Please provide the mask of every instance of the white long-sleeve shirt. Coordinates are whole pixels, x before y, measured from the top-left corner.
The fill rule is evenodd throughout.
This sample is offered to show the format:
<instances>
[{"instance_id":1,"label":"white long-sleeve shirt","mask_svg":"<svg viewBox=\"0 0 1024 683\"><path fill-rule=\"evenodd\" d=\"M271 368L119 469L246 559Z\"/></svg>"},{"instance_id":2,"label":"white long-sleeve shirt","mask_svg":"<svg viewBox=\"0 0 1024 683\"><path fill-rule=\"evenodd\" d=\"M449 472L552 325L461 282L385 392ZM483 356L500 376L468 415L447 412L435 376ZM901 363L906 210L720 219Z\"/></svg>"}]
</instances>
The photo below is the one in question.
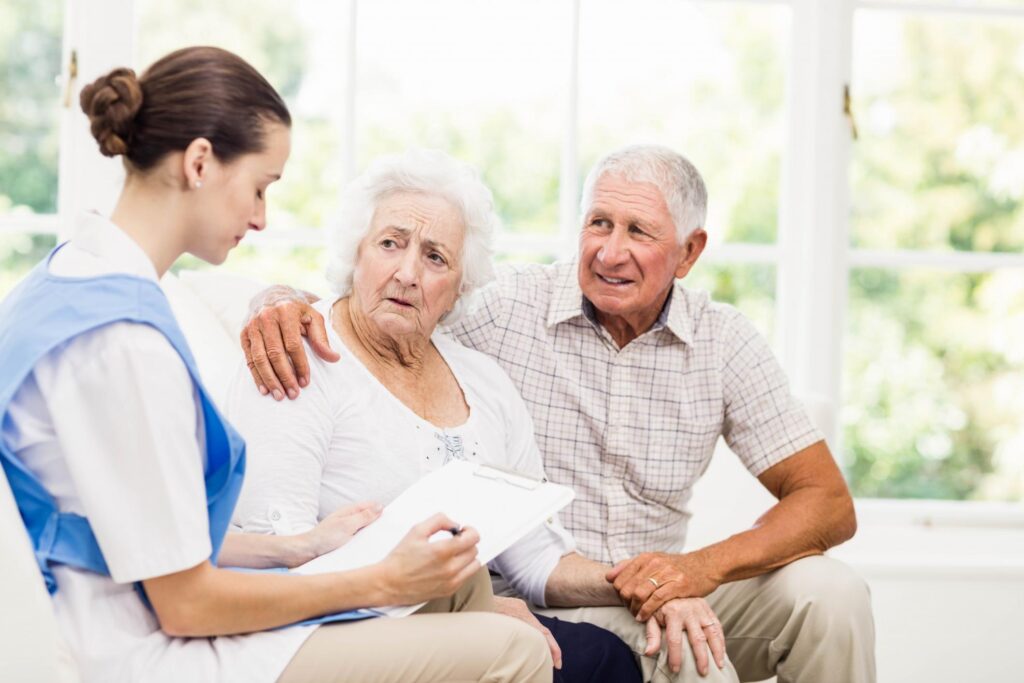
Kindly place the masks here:
<instances>
[{"instance_id":1,"label":"white long-sleeve shirt","mask_svg":"<svg viewBox=\"0 0 1024 683\"><path fill-rule=\"evenodd\" d=\"M2 438L53 495L61 511L87 516L111 573L111 578L61 565L53 569L58 588L53 600L58 625L75 658L83 682L241 681L263 683L274 682L313 629L298 627L244 636L188 639L168 637L133 589L133 582L186 570L207 560L211 554L203 477L202 418L188 371L175 350L160 332L142 324L116 323L76 337L45 356L21 386L2 425ZM59 251L51 263L51 274L68 277L88 277L120 272L156 281L155 269L140 247L108 220L92 213L83 217L73 240Z\"/></svg>"},{"instance_id":2,"label":"white long-sleeve shirt","mask_svg":"<svg viewBox=\"0 0 1024 683\"><path fill-rule=\"evenodd\" d=\"M246 532L286 534L301 533L341 506L368 499L387 504L412 483L455 457L544 476L527 408L506 374L493 360L438 333L432 340L460 384L471 412L463 426L442 429L421 418L389 392L329 329L331 345L342 355L338 363L325 363L309 350L311 382L294 401L276 402L259 394L245 365L240 367L226 401L228 417L246 438L248 459L246 479L233 522ZM576 548L571 536L555 517L500 555L491 564L518 592L537 605L543 605L547 579L560 558ZM327 320L331 302L323 301L317 307Z\"/></svg>"}]
</instances>

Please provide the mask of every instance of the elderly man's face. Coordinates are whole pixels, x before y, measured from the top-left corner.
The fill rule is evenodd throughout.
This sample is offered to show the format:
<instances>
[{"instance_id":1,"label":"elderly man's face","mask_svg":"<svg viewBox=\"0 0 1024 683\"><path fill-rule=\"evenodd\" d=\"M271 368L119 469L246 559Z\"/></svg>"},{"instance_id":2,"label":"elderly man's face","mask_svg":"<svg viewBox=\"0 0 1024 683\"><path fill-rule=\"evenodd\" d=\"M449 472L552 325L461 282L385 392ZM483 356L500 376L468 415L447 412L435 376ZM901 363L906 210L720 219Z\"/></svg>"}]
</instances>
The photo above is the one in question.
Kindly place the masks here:
<instances>
[{"instance_id":1,"label":"elderly man's face","mask_svg":"<svg viewBox=\"0 0 1024 683\"><path fill-rule=\"evenodd\" d=\"M685 275L701 251L691 249L690 242L679 244L673 220L660 190L654 184L629 182L619 175L605 174L596 183L591 204L584 218L579 251L579 282L583 293L597 310L599 318L621 318L639 335L656 320L674 279Z\"/></svg>"},{"instance_id":2,"label":"elderly man's face","mask_svg":"<svg viewBox=\"0 0 1024 683\"><path fill-rule=\"evenodd\" d=\"M441 317L450 311L458 297L462 270L461 258L465 228L460 212L444 198L418 193L397 193L383 199L377 205L368 234L361 244L353 279L353 296L362 312L370 318L383 333L393 336L415 334L430 335Z\"/></svg>"}]
</instances>

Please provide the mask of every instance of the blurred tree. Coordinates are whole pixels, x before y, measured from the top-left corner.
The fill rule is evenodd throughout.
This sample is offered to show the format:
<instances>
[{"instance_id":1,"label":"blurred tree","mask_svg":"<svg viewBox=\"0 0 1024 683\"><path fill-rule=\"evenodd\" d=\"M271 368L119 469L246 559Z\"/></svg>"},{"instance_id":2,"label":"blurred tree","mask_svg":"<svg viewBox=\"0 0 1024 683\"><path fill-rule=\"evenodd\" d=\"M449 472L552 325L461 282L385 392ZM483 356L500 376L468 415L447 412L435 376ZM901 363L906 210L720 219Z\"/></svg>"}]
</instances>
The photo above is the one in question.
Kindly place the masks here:
<instances>
[{"instance_id":1,"label":"blurred tree","mask_svg":"<svg viewBox=\"0 0 1024 683\"><path fill-rule=\"evenodd\" d=\"M62 4L54 2L33 2L29 0L5 0L0 6L0 81L0 169L0 212L16 208L37 213L52 213L57 209L57 162L59 103L61 94L56 80L61 71Z\"/></svg>"},{"instance_id":2,"label":"blurred tree","mask_svg":"<svg viewBox=\"0 0 1024 683\"><path fill-rule=\"evenodd\" d=\"M849 478L856 495L889 497L1023 499L1024 491L1024 274L1009 272L962 274L911 268L902 270L862 269L851 273L846 372L846 408L843 419ZM880 13L857 24L864 41L855 58L855 94L859 94L863 136L856 144L852 170L853 204L852 242L861 247L977 251L1020 251L1024 245L1024 129L1018 113L1024 104L1021 43L1022 23L906 17Z\"/></svg>"}]
</instances>

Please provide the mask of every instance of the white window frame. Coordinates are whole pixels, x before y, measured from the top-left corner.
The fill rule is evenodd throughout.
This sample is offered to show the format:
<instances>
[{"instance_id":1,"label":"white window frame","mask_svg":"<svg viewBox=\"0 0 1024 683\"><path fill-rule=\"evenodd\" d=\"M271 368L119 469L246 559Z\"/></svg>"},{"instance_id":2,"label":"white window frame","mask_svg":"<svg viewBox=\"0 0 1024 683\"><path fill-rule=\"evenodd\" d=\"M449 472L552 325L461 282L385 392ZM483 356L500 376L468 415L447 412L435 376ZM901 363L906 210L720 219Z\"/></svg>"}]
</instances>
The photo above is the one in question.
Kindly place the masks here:
<instances>
[{"instance_id":1,"label":"white window frame","mask_svg":"<svg viewBox=\"0 0 1024 683\"><path fill-rule=\"evenodd\" d=\"M843 112L843 88L851 82L853 17L857 9L891 10L908 13L947 12L991 16L1024 16L1024 8L1017 6L979 6L953 0L926 3L856 0L744 0L749 3L789 6L792 12L787 123L788 137L782 159L777 243L773 245L727 243L710 250L705 259L718 264L761 264L777 266L775 346L795 392L829 402L836 417L842 405L842 368L850 268L876 267L901 269L920 266L960 272L980 272L1007 267L1024 268L1024 255L870 250L849 247L851 130ZM124 174L118 162L97 156L84 115L74 105L62 111L61 126L58 214L26 217L0 216L0 230L69 236L65 219L87 208L111 208ZM72 49L78 57L77 87L115 66L132 63L134 28L133 0L65 1L64 65L68 65ZM498 250L564 255L573 253L578 227L578 120L580 0L562 0L572 4L565 38L570 45L560 175L559 228L556 236L504 234L498 237ZM343 0L348 3L348 27L338 27L348 35L348 63L341 76L347 80L346 97L337 123L342 129L343 168L347 179L355 175L357 63L356 37L359 0ZM1007 505L936 501L901 501L898 507L910 518L987 520L1005 525ZM257 245L320 245L321 232L310 228L258 234ZM838 418L832 420L825 433L840 458ZM1014 525L1024 529L1024 518L1011 515Z\"/></svg>"}]
</instances>

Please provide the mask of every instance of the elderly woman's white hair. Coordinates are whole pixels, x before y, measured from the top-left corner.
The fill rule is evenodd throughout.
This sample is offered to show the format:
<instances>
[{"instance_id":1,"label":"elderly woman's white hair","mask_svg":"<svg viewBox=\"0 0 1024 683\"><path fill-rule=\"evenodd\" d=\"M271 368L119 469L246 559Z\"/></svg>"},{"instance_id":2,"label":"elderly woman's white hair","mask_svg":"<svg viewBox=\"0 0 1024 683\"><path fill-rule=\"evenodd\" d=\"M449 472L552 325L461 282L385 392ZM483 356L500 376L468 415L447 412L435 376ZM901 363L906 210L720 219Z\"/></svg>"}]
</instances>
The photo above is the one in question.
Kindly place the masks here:
<instances>
[{"instance_id":1,"label":"elderly woman's white hair","mask_svg":"<svg viewBox=\"0 0 1024 683\"><path fill-rule=\"evenodd\" d=\"M359 245L368 233L375 209L381 200L396 193L420 193L445 198L461 213L465 227L463 247L459 260L462 270L459 297L453 309L442 320L446 325L454 322L462 315L468 294L495 278L492 260L492 241L500 221L494 209L493 196L474 168L437 150L411 149L401 154L384 156L377 159L345 189L341 199L341 209L328 234L329 257L326 276L334 292L341 298L351 293Z\"/></svg>"},{"instance_id":2,"label":"elderly woman's white hair","mask_svg":"<svg viewBox=\"0 0 1024 683\"><path fill-rule=\"evenodd\" d=\"M675 226L680 244L696 229L704 226L707 208L707 191L701 174L689 160L669 148L656 145L632 145L614 151L599 160L589 173L585 182L581 200L581 211L585 216L590 207L596 183L605 174L617 175L632 183L644 182L654 184L662 193Z\"/></svg>"}]
</instances>

